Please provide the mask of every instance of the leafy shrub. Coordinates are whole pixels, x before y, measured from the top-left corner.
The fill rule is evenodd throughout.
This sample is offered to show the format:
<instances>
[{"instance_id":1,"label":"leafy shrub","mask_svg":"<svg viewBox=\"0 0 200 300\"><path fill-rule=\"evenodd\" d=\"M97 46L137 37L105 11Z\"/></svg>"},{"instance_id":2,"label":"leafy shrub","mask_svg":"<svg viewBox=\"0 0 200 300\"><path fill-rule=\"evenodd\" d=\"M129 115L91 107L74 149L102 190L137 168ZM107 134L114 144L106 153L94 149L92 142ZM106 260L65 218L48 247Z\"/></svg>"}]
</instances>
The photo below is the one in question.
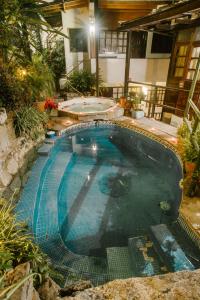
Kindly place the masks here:
<instances>
[{"instance_id":1,"label":"leafy shrub","mask_svg":"<svg viewBox=\"0 0 200 300\"><path fill-rule=\"evenodd\" d=\"M56 41L53 48L51 49L49 48L45 49L43 53L46 61L53 74L55 82L56 88L58 91L60 87L59 84L59 79L61 78L62 74L66 73L65 57L64 50L64 42L63 40L59 40L57 41Z\"/></svg>"},{"instance_id":2,"label":"leafy shrub","mask_svg":"<svg viewBox=\"0 0 200 300\"><path fill-rule=\"evenodd\" d=\"M200 181L200 172L199 157L199 153L196 149L191 141L190 137L190 133L188 128L186 124L184 122L184 124L180 126L177 133L178 133L178 150L181 157L184 163L184 168L185 174L183 182L183 187L186 194L187 195L191 197L195 195L198 189ZM200 148L200 129L198 129L196 133L196 140Z\"/></svg>"},{"instance_id":3,"label":"leafy shrub","mask_svg":"<svg viewBox=\"0 0 200 300\"><path fill-rule=\"evenodd\" d=\"M24 136L22 135L29 137L34 140L38 138L40 134L44 132L44 127L48 120L48 118L47 114L43 112L39 112L38 110L33 107L24 107L17 111L15 111L14 121L14 125L16 136Z\"/></svg>"},{"instance_id":4,"label":"leafy shrub","mask_svg":"<svg viewBox=\"0 0 200 300\"><path fill-rule=\"evenodd\" d=\"M91 92L93 87L94 87L96 78L95 75L90 72L86 70L82 70L80 71L75 71L68 77L69 83L67 83L67 88L72 91L76 90L80 92L81 93L86 94L89 92Z\"/></svg>"},{"instance_id":5,"label":"leafy shrub","mask_svg":"<svg viewBox=\"0 0 200 300\"><path fill-rule=\"evenodd\" d=\"M47 96L51 96L54 94L55 90L55 86L53 74L47 64L43 61L42 56L38 55L34 55L32 58L32 62L27 68L27 75L25 79L27 84L31 89L31 95L32 101L38 101L42 98L46 98Z\"/></svg>"},{"instance_id":6,"label":"leafy shrub","mask_svg":"<svg viewBox=\"0 0 200 300\"><path fill-rule=\"evenodd\" d=\"M29 102L31 97L31 91L24 81L19 80L15 75L16 69L12 66L8 66L2 65L4 66L0 66L0 106L2 106L9 110L11 110L17 107L21 104L22 105Z\"/></svg>"},{"instance_id":7,"label":"leafy shrub","mask_svg":"<svg viewBox=\"0 0 200 300\"><path fill-rule=\"evenodd\" d=\"M177 133L178 135L178 149L181 157L183 161L194 162L196 161L198 157L198 153L194 147L190 139L190 133L185 123L183 123L178 129ZM200 129L197 133L197 141L200 147Z\"/></svg>"},{"instance_id":8,"label":"leafy shrub","mask_svg":"<svg viewBox=\"0 0 200 300\"><path fill-rule=\"evenodd\" d=\"M0 276L4 274L5 272L21 263L30 262L34 272L44 273L43 272L48 270L48 266L47 257L42 253L37 245L32 241L32 237L28 232L25 224L16 220L16 217L13 213L14 206L6 200L0 199Z\"/></svg>"},{"instance_id":9,"label":"leafy shrub","mask_svg":"<svg viewBox=\"0 0 200 300\"><path fill-rule=\"evenodd\" d=\"M52 96L55 91L55 87L53 75L47 64L43 63L41 56L35 55L32 62L25 68L20 67L11 65L7 66L0 66L0 106L4 107L8 110L12 110L25 105L31 105L34 101L38 101L48 96Z\"/></svg>"}]
</instances>

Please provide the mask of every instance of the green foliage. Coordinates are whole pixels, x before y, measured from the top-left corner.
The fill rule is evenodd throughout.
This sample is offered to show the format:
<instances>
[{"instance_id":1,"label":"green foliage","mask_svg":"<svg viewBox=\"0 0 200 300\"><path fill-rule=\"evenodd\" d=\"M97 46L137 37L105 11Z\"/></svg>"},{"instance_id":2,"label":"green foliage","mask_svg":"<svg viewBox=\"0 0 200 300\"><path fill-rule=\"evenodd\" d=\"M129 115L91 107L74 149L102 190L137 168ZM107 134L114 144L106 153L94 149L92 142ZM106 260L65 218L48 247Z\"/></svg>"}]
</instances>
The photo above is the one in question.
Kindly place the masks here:
<instances>
[{"instance_id":1,"label":"green foliage","mask_svg":"<svg viewBox=\"0 0 200 300\"><path fill-rule=\"evenodd\" d=\"M54 48L48 48L44 50L43 54L47 63L48 63L49 67L51 70L54 76L56 87L57 90L59 90L59 80L61 77L66 71L65 59L64 48L64 44L63 40L58 40L60 41L56 41L53 47Z\"/></svg>"},{"instance_id":2,"label":"green foliage","mask_svg":"<svg viewBox=\"0 0 200 300\"><path fill-rule=\"evenodd\" d=\"M32 58L32 63L28 66L27 71L27 75L25 79L27 83L27 85L31 88L32 94L32 100L35 101L39 100L38 101L42 98L46 98L48 96L53 96L55 89L53 74L49 67L48 66L43 60L41 55L34 55Z\"/></svg>"},{"instance_id":3,"label":"green foliage","mask_svg":"<svg viewBox=\"0 0 200 300\"><path fill-rule=\"evenodd\" d=\"M25 81L19 80L17 76L16 75L16 69L12 66L7 66L3 65L5 66L0 66L0 106L2 106L9 110L16 108L21 102L21 105L25 104L29 102L31 97L31 92L30 87L26 85Z\"/></svg>"},{"instance_id":4,"label":"green foliage","mask_svg":"<svg viewBox=\"0 0 200 300\"><path fill-rule=\"evenodd\" d=\"M72 91L74 92L76 90L80 92L81 93L86 94L92 91L93 86L94 88L96 78L95 75L96 74L93 74L87 70L82 70L78 71L74 71L68 78L69 82L67 85L67 88Z\"/></svg>"},{"instance_id":5,"label":"green foliage","mask_svg":"<svg viewBox=\"0 0 200 300\"><path fill-rule=\"evenodd\" d=\"M178 137L178 149L180 154L183 161L194 162L198 159L198 153L194 147L190 139L190 133L188 128L186 124L184 122L178 129L177 133ZM198 130L196 135L197 141L200 147L200 130Z\"/></svg>"},{"instance_id":6,"label":"green foliage","mask_svg":"<svg viewBox=\"0 0 200 300\"><path fill-rule=\"evenodd\" d=\"M36 109L32 107L24 107L17 111L15 111L14 121L14 125L15 131L17 136L25 136L29 137L34 140L38 138L40 134L44 132L44 127L48 120L48 117L46 113L42 112L40 112Z\"/></svg>"},{"instance_id":7,"label":"green foliage","mask_svg":"<svg viewBox=\"0 0 200 300\"><path fill-rule=\"evenodd\" d=\"M3 61L6 62L12 60L20 62L22 65L26 65L27 61L31 61L32 57L32 48L34 48L38 51L40 51L41 45L41 41L37 40L42 38L40 38L40 31L47 32L53 32L61 35L66 37L63 33L52 28L45 20L42 16L44 15L41 5L45 1L35 0L0 0L0 48L3 53Z\"/></svg>"},{"instance_id":8,"label":"green foliage","mask_svg":"<svg viewBox=\"0 0 200 300\"><path fill-rule=\"evenodd\" d=\"M191 135L187 126L184 122L179 128L177 133L178 135L178 150L181 157L184 163L184 167L185 175L183 182L183 184L184 190L187 195L191 197L195 195L199 186L200 182L200 160L199 153L196 149L191 141ZM198 128L196 133L195 135L196 141L200 148L200 128Z\"/></svg>"},{"instance_id":9,"label":"green foliage","mask_svg":"<svg viewBox=\"0 0 200 300\"><path fill-rule=\"evenodd\" d=\"M133 102L132 103L132 106L134 110L141 110L141 103L144 99L145 97L144 93L140 92L135 92L133 91L129 93L129 101Z\"/></svg>"},{"instance_id":10,"label":"green foliage","mask_svg":"<svg viewBox=\"0 0 200 300\"><path fill-rule=\"evenodd\" d=\"M0 66L0 106L4 107L8 110L12 110L25 105L29 105L36 101L53 95L55 90L54 81L53 75L47 64L43 62L42 57L34 54L31 64L30 62L27 67L23 68L17 65L10 65L8 66L4 65Z\"/></svg>"},{"instance_id":11,"label":"green foliage","mask_svg":"<svg viewBox=\"0 0 200 300\"><path fill-rule=\"evenodd\" d=\"M16 220L16 216L12 213L14 208L11 203L5 200L1 199L0 202L0 276L2 276L5 272L21 263L27 262L31 262L33 271L34 272L40 273L46 276L48 265L46 256L42 253L37 245L33 243L32 238L30 234L28 234L27 228L25 224Z\"/></svg>"}]
</instances>

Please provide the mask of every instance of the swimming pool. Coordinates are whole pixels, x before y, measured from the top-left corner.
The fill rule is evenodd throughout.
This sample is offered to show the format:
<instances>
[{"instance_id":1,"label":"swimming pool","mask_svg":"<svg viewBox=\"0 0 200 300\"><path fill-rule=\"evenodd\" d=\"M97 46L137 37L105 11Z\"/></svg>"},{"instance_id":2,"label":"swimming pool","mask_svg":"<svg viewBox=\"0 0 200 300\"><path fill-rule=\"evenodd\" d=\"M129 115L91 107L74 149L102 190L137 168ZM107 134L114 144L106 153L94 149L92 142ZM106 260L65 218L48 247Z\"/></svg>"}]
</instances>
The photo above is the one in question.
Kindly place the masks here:
<instances>
[{"instance_id":1,"label":"swimming pool","mask_svg":"<svg viewBox=\"0 0 200 300\"><path fill-rule=\"evenodd\" d=\"M182 193L179 184L182 177L182 170L180 162L176 155L164 145L155 141L140 133L105 122L98 126L93 122L86 124L82 124L71 127L63 137L58 138L49 156L39 156L32 169L31 175L24 189L17 207L21 219L28 220L28 224L35 237L36 241L49 256L57 269L66 276L76 276L82 278L88 278L97 284L116 278L125 278L133 276L145 276L163 273L165 267L154 250L149 234L150 226L162 223L170 224L177 219ZM163 200L168 203L169 209L164 215L159 205ZM180 234L177 223L175 236Z\"/></svg>"}]
</instances>

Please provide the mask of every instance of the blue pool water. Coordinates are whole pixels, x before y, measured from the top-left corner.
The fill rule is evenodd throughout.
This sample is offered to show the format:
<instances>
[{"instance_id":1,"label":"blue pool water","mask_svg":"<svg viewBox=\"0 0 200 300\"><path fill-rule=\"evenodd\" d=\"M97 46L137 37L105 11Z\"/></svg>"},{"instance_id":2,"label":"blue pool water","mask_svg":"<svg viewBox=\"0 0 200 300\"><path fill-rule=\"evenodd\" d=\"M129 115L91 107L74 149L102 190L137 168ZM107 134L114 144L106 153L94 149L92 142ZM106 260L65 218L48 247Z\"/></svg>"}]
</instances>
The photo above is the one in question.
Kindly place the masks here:
<instances>
[{"instance_id":1,"label":"blue pool water","mask_svg":"<svg viewBox=\"0 0 200 300\"><path fill-rule=\"evenodd\" d=\"M140 134L126 129L109 124L108 125L71 128L63 137L58 138L49 156L39 156L32 169L31 175L23 191L17 207L19 218L26 220L36 240L42 248L50 257L55 267L62 273L70 278L74 276L91 279L97 284L111 279L158 274L162 272L163 264L158 257L149 237L149 230L152 225L163 223L170 224L177 219L182 193L179 187L179 182L182 177L182 170L179 161L173 152L162 145ZM165 213L161 211L160 205L161 201L166 201L170 210ZM144 247L135 247L141 242Z\"/></svg>"}]
</instances>

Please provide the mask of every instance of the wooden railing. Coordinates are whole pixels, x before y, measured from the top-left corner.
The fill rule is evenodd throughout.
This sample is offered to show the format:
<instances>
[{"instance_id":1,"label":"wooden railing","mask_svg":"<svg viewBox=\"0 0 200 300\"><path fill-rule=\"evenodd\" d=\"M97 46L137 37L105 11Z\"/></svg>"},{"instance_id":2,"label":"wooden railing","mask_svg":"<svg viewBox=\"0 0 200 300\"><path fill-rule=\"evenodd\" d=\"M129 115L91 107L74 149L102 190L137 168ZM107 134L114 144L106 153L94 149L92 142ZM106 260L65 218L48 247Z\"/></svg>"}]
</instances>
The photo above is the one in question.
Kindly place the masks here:
<instances>
[{"instance_id":1,"label":"wooden railing","mask_svg":"<svg viewBox=\"0 0 200 300\"><path fill-rule=\"evenodd\" d=\"M196 68L193 81L192 82L188 97L187 102L187 103L184 114L184 119L185 123L186 123L191 135L191 141L193 144L195 148L199 153L200 155L200 148L198 143L197 140L196 134L198 129L199 129L200 119L200 112L198 108L194 102L193 101L193 96L195 92L196 85L199 77L200 71L200 55L199 57ZM192 110L193 119L193 123L190 122L190 110Z\"/></svg>"},{"instance_id":2,"label":"wooden railing","mask_svg":"<svg viewBox=\"0 0 200 300\"><path fill-rule=\"evenodd\" d=\"M145 98L142 102L142 107L145 113L145 117L152 118L161 121L163 117L163 111L167 111L174 114L179 116L179 117L184 115L184 110L176 107L177 106L172 106L164 104L165 96L167 91L172 91L177 94L177 98L179 92L188 94L189 90L168 87L146 83L134 81L129 81L128 88L128 94L131 92L141 92L141 91L145 92ZM124 86L111 86L109 87L100 87L100 95L110 97L112 97L117 100L124 95Z\"/></svg>"}]
</instances>

